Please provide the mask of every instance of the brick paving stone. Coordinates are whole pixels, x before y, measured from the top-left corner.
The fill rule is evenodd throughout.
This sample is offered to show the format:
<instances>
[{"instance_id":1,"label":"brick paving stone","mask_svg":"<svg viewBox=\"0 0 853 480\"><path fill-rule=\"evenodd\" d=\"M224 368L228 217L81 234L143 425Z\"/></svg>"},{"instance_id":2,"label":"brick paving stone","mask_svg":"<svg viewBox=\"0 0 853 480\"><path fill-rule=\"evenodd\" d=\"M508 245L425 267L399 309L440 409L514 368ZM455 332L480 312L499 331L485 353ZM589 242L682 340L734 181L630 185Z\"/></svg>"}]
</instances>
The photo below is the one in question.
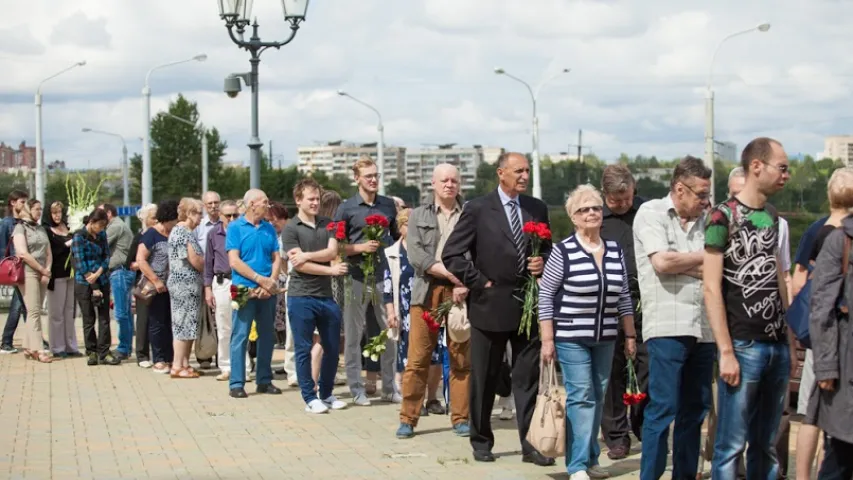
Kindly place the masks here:
<instances>
[{"instance_id":1,"label":"brick paving stone","mask_svg":"<svg viewBox=\"0 0 853 480\"><path fill-rule=\"evenodd\" d=\"M456 437L450 430L448 416L431 415L422 419L413 439L397 440L393 435L399 423L398 406L377 401L371 407L356 407L314 416L306 414L298 389L287 387L283 377L274 381L285 393L278 396L256 394L254 384L247 384L248 400L230 399L227 384L213 379L215 372L195 380L174 380L138 367L131 361L118 366L87 367L85 358L60 360L48 365L26 360L19 355L0 355L0 478L165 479L281 479L334 478L515 479L567 478L561 458L554 467L542 468L521 462L515 421L494 420L497 461L487 465L473 461L468 440ZM639 449L635 448L630 457L614 464L602 452L601 463L619 479L638 479ZM334 393L344 401L351 400L346 387L338 387ZM275 350L274 365L282 361L283 351ZM792 422L792 448L795 443L797 424ZM78 338L82 338L78 317Z\"/></svg>"}]
</instances>

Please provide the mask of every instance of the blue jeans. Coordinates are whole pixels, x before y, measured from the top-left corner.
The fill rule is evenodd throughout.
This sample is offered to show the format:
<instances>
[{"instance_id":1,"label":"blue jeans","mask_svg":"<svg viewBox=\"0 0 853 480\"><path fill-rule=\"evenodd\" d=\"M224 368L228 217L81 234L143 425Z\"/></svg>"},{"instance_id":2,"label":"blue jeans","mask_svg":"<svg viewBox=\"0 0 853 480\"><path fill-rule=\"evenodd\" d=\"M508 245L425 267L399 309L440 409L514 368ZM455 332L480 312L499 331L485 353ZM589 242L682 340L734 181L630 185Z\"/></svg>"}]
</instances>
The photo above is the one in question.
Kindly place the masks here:
<instances>
[{"instance_id":1,"label":"blue jeans","mask_svg":"<svg viewBox=\"0 0 853 480\"><path fill-rule=\"evenodd\" d=\"M13 287L13 294L10 302L8 315L2 336L2 345L12 346L14 334L22 316L26 322L27 311L23 301L22 295L18 287Z\"/></svg>"},{"instance_id":2,"label":"blue jeans","mask_svg":"<svg viewBox=\"0 0 853 480\"><path fill-rule=\"evenodd\" d=\"M251 299L242 307L234 313L231 338L231 367L229 383L229 389L243 388L245 384L246 372L245 364L248 345L248 339L253 319L257 324L257 332L256 385L271 384L273 378L271 364L274 340L274 322L276 302L276 296L265 299Z\"/></svg>"},{"instance_id":3,"label":"blue jeans","mask_svg":"<svg viewBox=\"0 0 853 480\"><path fill-rule=\"evenodd\" d=\"M699 343L695 337L662 337L645 341L649 357L649 373L648 392L650 400L645 409L642 433L641 480L659 479L664 473L667 461L669 426L674 420L673 443L673 479L695 479L700 451L702 423L712 404L712 385L716 346L712 343Z\"/></svg>"},{"instance_id":4,"label":"blue jeans","mask_svg":"<svg viewBox=\"0 0 853 480\"><path fill-rule=\"evenodd\" d=\"M569 474L587 470L591 467L599 464L598 459L600 452L598 437L606 391L611 371L615 346L615 342L590 343L570 342L556 342L555 346L557 358L560 364L566 391L566 467Z\"/></svg>"},{"instance_id":5,"label":"blue jeans","mask_svg":"<svg viewBox=\"0 0 853 480\"><path fill-rule=\"evenodd\" d=\"M128 355L131 353L134 330L131 311L131 288L136 277L136 273L123 268L113 271L110 275L110 284L114 302L114 308L115 316L118 328L118 342L117 352Z\"/></svg>"},{"instance_id":6,"label":"blue jeans","mask_svg":"<svg viewBox=\"0 0 853 480\"><path fill-rule=\"evenodd\" d=\"M287 308L294 344L297 375L303 399L307 403L318 398L314 390L314 382L311 369L311 352L315 327L318 332L323 350L323 354L318 382L320 399L331 397L338 363L342 312L332 297L287 296Z\"/></svg>"},{"instance_id":7,"label":"blue jeans","mask_svg":"<svg viewBox=\"0 0 853 480\"><path fill-rule=\"evenodd\" d=\"M733 340L734 354L740 366L740 382L737 387L731 387L722 380L718 380L718 420L712 467L712 479L728 480L736 478L737 460L749 442L749 448L746 455L747 479L776 480L779 468L774 441L784 408L791 360L787 343L773 343L738 340Z\"/></svg>"}]
</instances>

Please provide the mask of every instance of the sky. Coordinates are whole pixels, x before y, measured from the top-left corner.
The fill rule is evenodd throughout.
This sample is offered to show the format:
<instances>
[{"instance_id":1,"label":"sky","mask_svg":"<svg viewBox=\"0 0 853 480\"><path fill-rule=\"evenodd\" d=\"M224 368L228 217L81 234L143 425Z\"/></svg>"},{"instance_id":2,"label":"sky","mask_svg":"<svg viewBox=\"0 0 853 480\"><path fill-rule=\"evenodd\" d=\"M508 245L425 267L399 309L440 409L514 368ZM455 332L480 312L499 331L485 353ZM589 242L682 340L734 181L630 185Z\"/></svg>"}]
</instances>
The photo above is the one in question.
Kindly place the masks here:
<instances>
[{"instance_id":1,"label":"sky","mask_svg":"<svg viewBox=\"0 0 853 480\"><path fill-rule=\"evenodd\" d=\"M379 109L384 119L386 144L414 148L447 143L495 146L526 152L531 148L532 101L523 85L492 72L498 66L530 83L537 92L542 154L568 150L582 128L585 151L613 161L622 153L670 158L703 152L704 98L713 53L725 36L768 22L773 26L765 33L754 32L725 41L717 54L712 80L716 98L716 139L743 146L753 137L767 135L781 140L789 154L820 152L826 135L853 134L850 126L853 30L848 27L851 0L756 0L749 1L593 0L311 0L306 18L291 44L264 52L260 66L260 136L287 165L296 162L296 147L330 141L375 142L377 119L372 111L335 93L340 88ZM144 120L142 88L149 68L205 53L209 59L157 70L151 76L152 114L166 108L179 92L198 104L203 123L217 127L228 145L225 162L249 162L250 95L247 88L234 100L222 93L223 79L230 73L249 71L248 53L231 42L214 0L80 0L73 2L0 0L5 17L0 27L0 72L0 141L35 144L35 109L32 99L39 82L78 61L88 62L43 85L43 140L47 161L64 160L69 168L119 166L121 146L116 138L80 132L85 127L124 135L131 154L141 151ZM254 0L262 40L284 39L289 32L278 0ZM556 75L543 89L537 86Z\"/></svg>"}]
</instances>

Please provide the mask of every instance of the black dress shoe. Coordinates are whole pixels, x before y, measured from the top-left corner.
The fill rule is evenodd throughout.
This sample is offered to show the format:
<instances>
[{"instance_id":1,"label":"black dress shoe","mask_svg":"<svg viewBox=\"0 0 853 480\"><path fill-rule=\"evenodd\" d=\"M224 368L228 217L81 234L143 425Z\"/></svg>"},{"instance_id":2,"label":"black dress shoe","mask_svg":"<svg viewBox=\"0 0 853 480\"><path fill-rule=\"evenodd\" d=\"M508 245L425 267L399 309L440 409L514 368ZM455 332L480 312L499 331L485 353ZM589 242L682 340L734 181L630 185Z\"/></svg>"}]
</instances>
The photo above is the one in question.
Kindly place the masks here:
<instances>
[{"instance_id":1,"label":"black dress shoe","mask_svg":"<svg viewBox=\"0 0 853 480\"><path fill-rule=\"evenodd\" d=\"M537 451L533 451L532 453L522 455L522 461L525 463L532 463L538 466L551 466L555 464L555 459L546 457Z\"/></svg>"},{"instance_id":2,"label":"black dress shoe","mask_svg":"<svg viewBox=\"0 0 853 480\"><path fill-rule=\"evenodd\" d=\"M282 390L276 387L272 383L268 384L257 385L256 393L264 394L272 394L277 395L282 394Z\"/></svg>"},{"instance_id":3,"label":"black dress shoe","mask_svg":"<svg viewBox=\"0 0 853 480\"><path fill-rule=\"evenodd\" d=\"M473 450L473 456L475 461L482 462L495 462L495 456L489 451L483 451Z\"/></svg>"},{"instance_id":4,"label":"black dress shoe","mask_svg":"<svg viewBox=\"0 0 853 480\"><path fill-rule=\"evenodd\" d=\"M230 396L233 398L247 398L248 396L246 392L243 388L234 388L230 390Z\"/></svg>"}]
</instances>

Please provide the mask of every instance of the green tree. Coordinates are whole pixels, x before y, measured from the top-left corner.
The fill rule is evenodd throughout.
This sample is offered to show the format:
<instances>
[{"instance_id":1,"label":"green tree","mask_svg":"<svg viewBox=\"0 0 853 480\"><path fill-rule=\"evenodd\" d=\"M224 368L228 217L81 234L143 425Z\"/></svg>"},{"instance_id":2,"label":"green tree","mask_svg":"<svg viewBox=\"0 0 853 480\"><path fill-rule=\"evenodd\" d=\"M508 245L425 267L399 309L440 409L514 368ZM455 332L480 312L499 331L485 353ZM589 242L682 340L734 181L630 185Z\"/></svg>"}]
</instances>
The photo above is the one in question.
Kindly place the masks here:
<instances>
[{"instance_id":1,"label":"green tree","mask_svg":"<svg viewBox=\"0 0 853 480\"><path fill-rule=\"evenodd\" d=\"M497 188L498 183L496 169L497 171L497 164L491 164L483 162L478 167L476 172L475 185L473 190L470 195L470 199L487 194Z\"/></svg>"},{"instance_id":2,"label":"green tree","mask_svg":"<svg viewBox=\"0 0 853 480\"><path fill-rule=\"evenodd\" d=\"M406 185L395 179L390 182L386 187L386 194L389 196L396 196L400 198L408 205L413 207L420 205L421 193L417 186L411 185Z\"/></svg>"},{"instance_id":3,"label":"green tree","mask_svg":"<svg viewBox=\"0 0 853 480\"><path fill-rule=\"evenodd\" d=\"M219 177L223 174L221 163L227 144L221 140L218 131L215 127L208 129L200 122L197 104L179 94L177 99L168 106L168 113L195 123L194 127L168 117L160 111L151 121L151 144L152 198L156 201L168 198L179 198L184 196L201 197L201 135L206 135L209 147L208 167L211 184L222 184L216 180L225 180L230 183L236 183L238 179L233 176L235 172L227 170L227 179ZM140 182L142 172L141 157L135 154L131 162L131 176L134 180L133 198L140 198ZM248 189L248 180L243 185Z\"/></svg>"}]
</instances>

